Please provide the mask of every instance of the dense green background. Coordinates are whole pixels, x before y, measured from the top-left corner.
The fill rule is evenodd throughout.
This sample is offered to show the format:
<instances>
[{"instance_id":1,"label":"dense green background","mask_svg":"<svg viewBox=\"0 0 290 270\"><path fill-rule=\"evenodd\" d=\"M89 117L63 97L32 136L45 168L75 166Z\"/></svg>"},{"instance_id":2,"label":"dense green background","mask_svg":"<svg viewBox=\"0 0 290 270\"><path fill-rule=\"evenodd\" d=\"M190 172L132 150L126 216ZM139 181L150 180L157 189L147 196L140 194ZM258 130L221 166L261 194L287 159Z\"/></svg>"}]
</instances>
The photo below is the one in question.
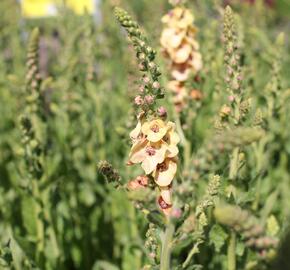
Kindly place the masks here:
<instances>
[{"instance_id":1,"label":"dense green background","mask_svg":"<svg viewBox=\"0 0 290 270\"><path fill-rule=\"evenodd\" d=\"M46 234L45 259L39 260L38 267L45 269L92 269L96 270L141 269L148 261L144 255L144 240L148 224L143 214L136 210L124 191L107 184L97 170L97 162L106 158L118 169L124 184L136 174L136 170L125 166L129 149L128 132L135 124L134 114L131 108L131 102L139 75L133 52L113 15L113 5L118 2L132 14L144 29L152 46L159 50L159 38L161 30L160 18L170 7L164 0L146 0L102 1L102 22L97 26L90 16L77 17L69 11L63 11L59 17L28 21L21 17L18 5L11 0L0 0L0 6L0 153L0 238L1 250L0 269L37 269L35 261L35 213L24 163L19 116L24 113L25 101L26 52L28 37L33 27L38 26L41 32L40 47L40 69L43 80L47 121L40 137L45 146L44 171L41 187L44 205ZM239 42L244 63L244 87L253 99L254 108L259 107L263 112L267 112L266 85L273 79L272 66L279 46L274 42L281 31L285 32L285 42L281 49L282 67L280 74L282 89L286 94L278 95L279 103L283 103L284 109L278 116L267 120L268 142L263 150L265 171L260 186L261 199L255 214L268 216L272 212L280 222L281 232L286 231L290 210L290 151L289 96L290 86L289 5L286 0L280 0L272 9L260 4L250 5L232 1L234 10L238 15ZM199 109L194 104L189 109L192 121L185 135L192 143L191 150L194 154L207 146L214 125L213 120L222 104L225 97L223 81L223 50L221 40L222 21L220 1L187 1L196 18L195 22L199 29L198 38L204 61L204 69L201 74L202 81L197 85L206 96ZM209 257L197 256L196 263L206 265L204 269L224 269L224 249L219 255L215 253L213 245L208 242L202 251ZM202 195L208 175L213 172L221 173L226 166L226 157L222 156L197 181L193 180L196 194L192 200L197 201ZM252 152L247 152L248 172L250 192L245 193L241 205L250 206L258 186L254 183L256 162ZM173 119L173 107L168 94L165 103ZM158 60L165 75L166 64L159 53ZM183 260L187 251L182 249L176 260ZM282 270L289 269L283 261ZM10 264L10 252L14 261ZM242 266L243 258L242 254L239 259Z\"/></svg>"}]
</instances>

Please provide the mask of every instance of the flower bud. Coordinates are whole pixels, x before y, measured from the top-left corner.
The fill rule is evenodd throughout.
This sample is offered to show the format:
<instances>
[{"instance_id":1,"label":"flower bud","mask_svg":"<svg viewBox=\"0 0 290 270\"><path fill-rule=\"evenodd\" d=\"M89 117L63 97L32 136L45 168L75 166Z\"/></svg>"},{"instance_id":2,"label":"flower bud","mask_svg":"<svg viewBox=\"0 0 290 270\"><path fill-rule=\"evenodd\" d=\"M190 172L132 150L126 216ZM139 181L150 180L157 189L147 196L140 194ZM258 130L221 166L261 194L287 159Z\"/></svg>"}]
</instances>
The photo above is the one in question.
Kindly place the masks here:
<instances>
[{"instance_id":1,"label":"flower bud","mask_svg":"<svg viewBox=\"0 0 290 270\"><path fill-rule=\"evenodd\" d=\"M141 60L145 60L146 56L144 53L140 53L138 56L139 59Z\"/></svg>"},{"instance_id":2,"label":"flower bud","mask_svg":"<svg viewBox=\"0 0 290 270\"><path fill-rule=\"evenodd\" d=\"M162 106L160 107L159 107L157 111L159 116L162 118L166 118L167 117L167 113L166 109Z\"/></svg>"},{"instance_id":3,"label":"flower bud","mask_svg":"<svg viewBox=\"0 0 290 270\"><path fill-rule=\"evenodd\" d=\"M140 63L139 66L138 66L140 71L146 71L146 66L142 63Z\"/></svg>"},{"instance_id":4,"label":"flower bud","mask_svg":"<svg viewBox=\"0 0 290 270\"><path fill-rule=\"evenodd\" d=\"M190 94L191 98L195 100L201 100L203 96L201 92L202 91L196 90L198 89L193 89Z\"/></svg>"},{"instance_id":5,"label":"flower bud","mask_svg":"<svg viewBox=\"0 0 290 270\"><path fill-rule=\"evenodd\" d=\"M225 105L221 108L220 112L220 116L223 117L229 116L231 112L231 108L229 106Z\"/></svg>"},{"instance_id":6,"label":"flower bud","mask_svg":"<svg viewBox=\"0 0 290 270\"><path fill-rule=\"evenodd\" d=\"M143 104L144 102L141 96L139 95L135 97L134 102L137 106L138 104L138 106Z\"/></svg>"},{"instance_id":7,"label":"flower bud","mask_svg":"<svg viewBox=\"0 0 290 270\"><path fill-rule=\"evenodd\" d=\"M146 95L144 99L145 99L145 102L149 105L153 104L154 102L154 97L151 95Z\"/></svg>"},{"instance_id":8,"label":"flower bud","mask_svg":"<svg viewBox=\"0 0 290 270\"><path fill-rule=\"evenodd\" d=\"M179 208L173 208L171 212L171 217L176 218L174 219L178 219L181 218L182 214L182 210Z\"/></svg>"},{"instance_id":9,"label":"flower bud","mask_svg":"<svg viewBox=\"0 0 290 270\"><path fill-rule=\"evenodd\" d=\"M152 85L153 88L155 89L159 89L160 87L160 85L158 81L154 81Z\"/></svg>"},{"instance_id":10,"label":"flower bud","mask_svg":"<svg viewBox=\"0 0 290 270\"><path fill-rule=\"evenodd\" d=\"M144 83L146 83L146 84L150 82L150 78L148 76L144 76L143 79Z\"/></svg>"},{"instance_id":11,"label":"flower bud","mask_svg":"<svg viewBox=\"0 0 290 270\"><path fill-rule=\"evenodd\" d=\"M152 69L156 67L155 63L153 62L149 62L148 66L149 66L150 69Z\"/></svg>"}]
</instances>

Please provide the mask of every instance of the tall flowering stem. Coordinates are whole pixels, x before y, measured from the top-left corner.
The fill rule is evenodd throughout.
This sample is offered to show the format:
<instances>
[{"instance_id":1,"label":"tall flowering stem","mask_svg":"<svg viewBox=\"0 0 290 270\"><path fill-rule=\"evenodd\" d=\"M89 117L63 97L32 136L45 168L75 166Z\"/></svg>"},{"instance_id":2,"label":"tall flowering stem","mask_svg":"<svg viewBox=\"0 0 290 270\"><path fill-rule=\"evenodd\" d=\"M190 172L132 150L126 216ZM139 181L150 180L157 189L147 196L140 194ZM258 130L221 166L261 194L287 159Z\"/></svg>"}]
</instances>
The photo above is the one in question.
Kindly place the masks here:
<instances>
[{"instance_id":1,"label":"tall flowering stem","mask_svg":"<svg viewBox=\"0 0 290 270\"><path fill-rule=\"evenodd\" d=\"M227 6L224 13L224 24L223 35L225 50L224 57L226 68L226 75L225 77L226 89L228 93L228 100L229 104L222 107L220 114L221 118L225 125L229 124L233 124L234 127L240 125L241 125L243 117L244 117L245 111L249 105L247 100L243 100L242 81L240 62L240 56L238 52L237 40L237 36L235 30L234 16L231 8ZM230 165L229 178L233 180L237 178L239 163L239 148L235 148L233 151Z\"/></svg>"},{"instance_id":2,"label":"tall flowering stem","mask_svg":"<svg viewBox=\"0 0 290 270\"><path fill-rule=\"evenodd\" d=\"M137 54L140 72L143 72L142 82L140 86L139 93L134 100L137 111L138 122L136 127L130 134L132 145L129 155L128 165L141 164L142 169L144 170L145 176L139 176L134 184L148 185L147 178L160 191L157 200L159 207L167 218L167 226L164 234L162 238L162 247L160 263L161 270L170 269L170 263L171 243L175 230L174 225L171 220L171 214L173 201L172 198L172 182L175 176L177 169L178 144L180 140L178 135L175 131L175 123L166 120L167 116L166 108L162 107L157 108L157 99L163 97L163 92L160 86L159 79L161 74L158 67L154 61L156 53L154 49L147 45L146 39L140 30L138 24L129 16L127 12L119 8L115 8L115 13L116 17L120 23L126 30ZM139 179L147 179L143 182Z\"/></svg>"},{"instance_id":3,"label":"tall flowering stem","mask_svg":"<svg viewBox=\"0 0 290 270\"><path fill-rule=\"evenodd\" d=\"M129 134L132 141L132 147L129 156L129 165L140 163L142 168L147 176L151 179L158 188L160 192L158 199L158 203L160 207L167 216L170 213L172 205L172 182L177 170L177 161L179 137L175 130L175 123L166 120L167 116L166 109L162 107L157 108L156 100L163 97L163 93L158 80L161 74L158 67L154 61L156 53L154 49L147 45L146 39L139 28L138 24L129 16L127 12L119 8L115 8L115 13L116 17L120 23L126 30L133 45L136 51L140 69L143 73L143 77L140 92L135 98L135 104L137 108L137 113L138 123L135 129Z\"/></svg>"},{"instance_id":4,"label":"tall flowering stem","mask_svg":"<svg viewBox=\"0 0 290 270\"><path fill-rule=\"evenodd\" d=\"M224 12L224 26L223 30L224 48L224 59L226 67L226 77L225 75L226 90L228 93L228 97L229 105L224 105L220 112L222 120L226 123L225 126L233 124L235 127L241 123L241 111L242 97L243 99L241 88L241 72L239 63L240 61L240 57L238 53L237 38L235 31L235 26L233 13L231 8L227 6ZM229 239L227 256L228 258L228 270L236 270L236 232L233 230L231 230L230 239ZM239 163L240 165L239 158L240 149L241 148L237 147L233 149L230 161L229 174L229 179L234 180L238 177Z\"/></svg>"},{"instance_id":5,"label":"tall flowering stem","mask_svg":"<svg viewBox=\"0 0 290 270\"><path fill-rule=\"evenodd\" d=\"M189 93L186 84L191 76L195 76L202 69L202 57L199 51L199 45L195 38L198 29L193 25L194 21L194 17L191 11L183 6L180 1L175 1L176 3L171 4L177 5L164 16L162 18L162 23L165 25L161 35L160 41L165 58L170 61L170 70L171 80L168 84L168 88L173 92L174 96L173 101L177 112L180 112L185 108L187 100L191 98L197 100L202 98L201 92L195 89Z\"/></svg>"},{"instance_id":6,"label":"tall flowering stem","mask_svg":"<svg viewBox=\"0 0 290 270\"><path fill-rule=\"evenodd\" d=\"M141 31L137 23L138 22L133 21L130 15L124 10L120 8L115 8L115 15L117 19L122 26L126 31L134 47L139 65L139 69L143 74L139 89L139 94L135 98L135 105L139 112L153 114L156 112L156 99L163 98L164 95L163 90L160 86L159 79L161 73L159 68L155 62L156 51L152 47L148 45L145 35Z\"/></svg>"},{"instance_id":7,"label":"tall flowering stem","mask_svg":"<svg viewBox=\"0 0 290 270\"><path fill-rule=\"evenodd\" d=\"M25 87L26 93L26 102L25 111L20 120L22 135L22 142L24 151L25 165L25 170L26 176L29 181L29 188L33 199L33 203L31 206L35 209L36 243L36 254L35 259L39 265L43 266L44 260L45 238L45 227L43 219L44 212L41 193L39 184L44 174L43 163L44 155L43 157L44 148L40 138L41 137L40 133L43 117L44 116L42 102L43 100L40 92L41 86L41 81L39 73L38 53L39 47L39 31L36 27L32 32L28 43L26 83Z\"/></svg>"}]
</instances>

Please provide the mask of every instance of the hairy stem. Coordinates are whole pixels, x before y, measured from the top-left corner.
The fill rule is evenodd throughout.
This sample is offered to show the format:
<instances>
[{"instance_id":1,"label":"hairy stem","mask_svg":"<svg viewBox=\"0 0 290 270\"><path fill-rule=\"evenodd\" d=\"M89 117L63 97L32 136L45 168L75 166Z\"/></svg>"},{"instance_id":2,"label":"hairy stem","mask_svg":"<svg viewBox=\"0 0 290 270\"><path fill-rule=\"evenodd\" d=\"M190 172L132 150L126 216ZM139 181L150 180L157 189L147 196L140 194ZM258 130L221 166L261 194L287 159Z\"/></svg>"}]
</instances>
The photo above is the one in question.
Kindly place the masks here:
<instances>
[{"instance_id":1,"label":"hairy stem","mask_svg":"<svg viewBox=\"0 0 290 270\"><path fill-rule=\"evenodd\" d=\"M230 237L228 248L227 254L228 264L228 270L236 270L236 257L235 253L236 249L236 233L233 231L232 230Z\"/></svg>"},{"instance_id":2,"label":"hairy stem","mask_svg":"<svg viewBox=\"0 0 290 270\"><path fill-rule=\"evenodd\" d=\"M170 264L171 248L171 244L174 232L175 229L173 224L169 221L169 222L166 228L164 237L162 242L161 261L160 266L160 270L170 270Z\"/></svg>"},{"instance_id":3,"label":"hairy stem","mask_svg":"<svg viewBox=\"0 0 290 270\"><path fill-rule=\"evenodd\" d=\"M40 205L40 201L41 197L40 195L39 188L37 180L32 180L32 190L33 196L36 202L35 205L35 210L37 218L37 222L36 226L37 232L36 254L36 260L40 266L43 262L44 248L44 226L41 215L42 215L42 210Z\"/></svg>"},{"instance_id":4,"label":"hairy stem","mask_svg":"<svg viewBox=\"0 0 290 270\"><path fill-rule=\"evenodd\" d=\"M230 166L229 177L232 181L233 180L237 177L239 166L239 148L237 147L233 150L232 157L230 162Z\"/></svg>"}]
</instances>

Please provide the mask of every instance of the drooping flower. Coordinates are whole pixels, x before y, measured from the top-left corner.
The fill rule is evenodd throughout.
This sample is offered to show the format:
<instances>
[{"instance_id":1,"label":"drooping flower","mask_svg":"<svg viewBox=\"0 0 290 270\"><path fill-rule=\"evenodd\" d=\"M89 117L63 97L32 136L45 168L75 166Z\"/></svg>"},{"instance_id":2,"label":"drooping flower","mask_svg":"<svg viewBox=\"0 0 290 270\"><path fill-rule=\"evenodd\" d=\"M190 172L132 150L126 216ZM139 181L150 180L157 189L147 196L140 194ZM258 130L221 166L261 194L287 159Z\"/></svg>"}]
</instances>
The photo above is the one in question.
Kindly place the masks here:
<instances>
[{"instance_id":1,"label":"drooping flower","mask_svg":"<svg viewBox=\"0 0 290 270\"><path fill-rule=\"evenodd\" d=\"M154 179L158 186L163 187L169 186L175 176L177 169L177 164L175 160L174 159L166 158L163 163L157 165L156 169L153 173L152 176L153 174Z\"/></svg>"},{"instance_id":2,"label":"drooping flower","mask_svg":"<svg viewBox=\"0 0 290 270\"><path fill-rule=\"evenodd\" d=\"M175 132L175 125L173 122L169 122L168 124L170 127L168 130L167 134L164 136L163 140L166 144L167 142L167 157L171 158L176 157L179 151L177 145L180 141L179 135Z\"/></svg>"},{"instance_id":3,"label":"drooping flower","mask_svg":"<svg viewBox=\"0 0 290 270\"><path fill-rule=\"evenodd\" d=\"M148 185L148 177L143 175L141 176L137 176L135 179L128 182L127 187L128 190L135 190L139 189L144 188Z\"/></svg>"}]
</instances>

